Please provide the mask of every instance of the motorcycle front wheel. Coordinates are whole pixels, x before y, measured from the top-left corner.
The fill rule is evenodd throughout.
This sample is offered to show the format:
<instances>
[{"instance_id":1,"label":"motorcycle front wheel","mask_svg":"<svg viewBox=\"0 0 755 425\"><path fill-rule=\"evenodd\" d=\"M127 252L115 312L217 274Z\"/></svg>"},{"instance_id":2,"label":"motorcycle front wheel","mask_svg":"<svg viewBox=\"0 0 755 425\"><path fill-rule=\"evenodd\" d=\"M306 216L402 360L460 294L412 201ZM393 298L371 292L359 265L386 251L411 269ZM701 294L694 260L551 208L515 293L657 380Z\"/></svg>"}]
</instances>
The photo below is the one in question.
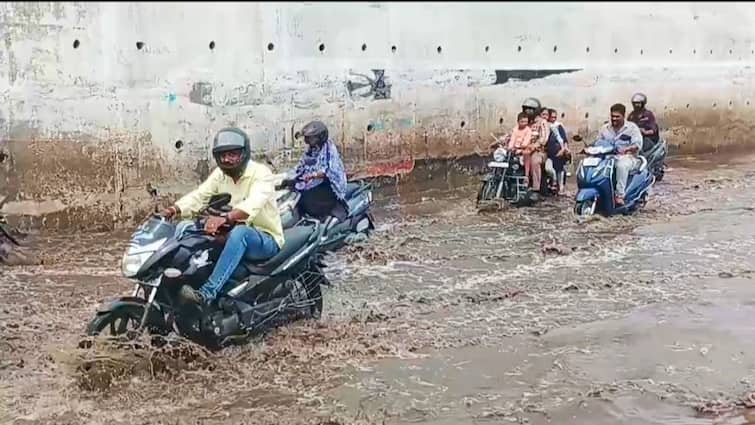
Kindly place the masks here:
<instances>
[{"instance_id":1,"label":"motorcycle front wheel","mask_svg":"<svg viewBox=\"0 0 755 425\"><path fill-rule=\"evenodd\" d=\"M589 201L582 201L577 203L574 210L575 214L579 217L586 217L592 215L594 211L593 207L597 200L591 200Z\"/></svg>"},{"instance_id":2,"label":"motorcycle front wheel","mask_svg":"<svg viewBox=\"0 0 755 425\"><path fill-rule=\"evenodd\" d=\"M478 192L476 205L479 206L480 202L485 201L491 201L495 195L496 179L491 178L483 182Z\"/></svg>"}]
</instances>

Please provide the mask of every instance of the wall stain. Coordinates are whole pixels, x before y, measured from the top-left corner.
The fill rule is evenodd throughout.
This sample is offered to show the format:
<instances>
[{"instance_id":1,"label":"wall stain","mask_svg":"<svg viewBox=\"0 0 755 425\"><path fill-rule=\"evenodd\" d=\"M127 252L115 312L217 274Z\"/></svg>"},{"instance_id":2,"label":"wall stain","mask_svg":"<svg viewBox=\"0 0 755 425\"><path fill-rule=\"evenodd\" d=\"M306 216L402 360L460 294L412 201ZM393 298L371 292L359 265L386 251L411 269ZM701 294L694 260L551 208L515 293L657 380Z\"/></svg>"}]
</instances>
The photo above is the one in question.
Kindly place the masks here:
<instances>
[{"instance_id":1,"label":"wall stain","mask_svg":"<svg viewBox=\"0 0 755 425\"><path fill-rule=\"evenodd\" d=\"M556 69L552 70L548 69L543 69L541 70L495 70L496 78L494 85L504 84L510 81L518 81L525 82L543 78L554 75L577 72L583 69Z\"/></svg>"}]
</instances>

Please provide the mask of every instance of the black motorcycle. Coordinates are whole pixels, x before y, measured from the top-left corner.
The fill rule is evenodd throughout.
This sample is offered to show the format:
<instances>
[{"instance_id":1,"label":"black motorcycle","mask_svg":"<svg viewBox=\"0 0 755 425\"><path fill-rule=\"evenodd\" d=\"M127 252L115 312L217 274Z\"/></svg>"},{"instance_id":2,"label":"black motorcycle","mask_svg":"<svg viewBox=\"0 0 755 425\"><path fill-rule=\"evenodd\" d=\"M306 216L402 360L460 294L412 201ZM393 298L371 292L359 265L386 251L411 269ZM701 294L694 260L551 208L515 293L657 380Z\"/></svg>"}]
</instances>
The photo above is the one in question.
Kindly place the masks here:
<instances>
[{"instance_id":1,"label":"black motorcycle","mask_svg":"<svg viewBox=\"0 0 755 425\"><path fill-rule=\"evenodd\" d=\"M493 154L493 160L487 164L488 170L482 179L482 183L477 195L476 204L478 209L483 202L500 202L504 201L514 206L529 206L542 199L528 187L522 157L500 146ZM553 182L546 172L543 163L540 193L546 196L551 196L555 194L550 188Z\"/></svg>"},{"instance_id":2,"label":"black motorcycle","mask_svg":"<svg viewBox=\"0 0 755 425\"><path fill-rule=\"evenodd\" d=\"M122 297L99 309L87 329L87 335L109 334L115 336L144 332L166 336L173 331L186 338L212 349L218 349L232 343L242 342L254 335L295 320L307 318L319 319L323 305L320 285L329 285L318 249L325 226L317 221L304 219L299 225L284 232L285 242L279 253L269 260L257 262L242 262L214 302L204 307L182 301L178 295L181 287L185 284L197 289L208 279L223 248L230 226L225 226L213 237L202 231L207 217L229 211L230 194L214 195L191 227L177 226L160 215L153 215L136 230L133 234L122 264L123 274L136 282L132 296Z\"/></svg>"}]
</instances>

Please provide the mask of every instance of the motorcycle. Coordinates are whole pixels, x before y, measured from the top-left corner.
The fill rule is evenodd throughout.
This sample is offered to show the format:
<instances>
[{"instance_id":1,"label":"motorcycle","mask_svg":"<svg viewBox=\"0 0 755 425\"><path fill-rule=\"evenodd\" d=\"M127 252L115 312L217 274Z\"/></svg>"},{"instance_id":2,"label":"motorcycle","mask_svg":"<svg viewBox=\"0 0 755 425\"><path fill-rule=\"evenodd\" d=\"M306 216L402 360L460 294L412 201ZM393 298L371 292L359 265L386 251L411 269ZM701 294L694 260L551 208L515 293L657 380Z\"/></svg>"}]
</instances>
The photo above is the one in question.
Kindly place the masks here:
<instances>
[{"instance_id":1,"label":"motorcycle","mask_svg":"<svg viewBox=\"0 0 755 425\"><path fill-rule=\"evenodd\" d=\"M664 176L666 167L665 162L668 150L667 143L663 138L652 147L643 152L642 151L642 156L646 158L648 163L648 168L655 177L656 182L660 182Z\"/></svg>"},{"instance_id":2,"label":"motorcycle","mask_svg":"<svg viewBox=\"0 0 755 425\"><path fill-rule=\"evenodd\" d=\"M284 232L285 243L278 254L269 260L259 261L243 261L213 302L204 307L180 301L179 292L183 284L198 289L209 277L220 254L231 226L225 226L213 237L202 230L207 217L229 211L230 194L215 195L198 215L192 226L177 225L154 213L134 232L122 261L122 271L124 276L135 282L133 295L119 298L100 308L87 327L87 334L93 336L108 333L113 336L132 335L147 331L154 335L167 336L173 331L186 338L212 349L219 349L230 344L243 341L275 326L302 318L319 319L322 311L321 285L331 285L323 272L322 256L318 251L325 226L318 221L303 219L299 225Z\"/></svg>"},{"instance_id":3,"label":"motorcycle","mask_svg":"<svg viewBox=\"0 0 755 425\"><path fill-rule=\"evenodd\" d=\"M477 195L476 204L478 208L482 202L505 201L514 206L524 206L531 205L542 198L529 189L522 156L509 151L504 146L500 146L493 152L493 160L487 164L488 172L482 179L482 183ZM549 196L556 194L550 188L552 180L547 174L543 163L540 193Z\"/></svg>"},{"instance_id":4,"label":"motorcycle","mask_svg":"<svg viewBox=\"0 0 755 425\"><path fill-rule=\"evenodd\" d=\"M588 216L597 213L607 216L618 214L629 214L646 205L652 187L656 178L651 174L648 168L648 161L642 156L637 156L642 163L637 171L629 174L625 194L625 205L616 206L614 193L616 181L615 174L616 157L614 144L610 141L600 139L583 151L588 156L582 160L578 168L577 179L578 193L576 194L574 211L577 216ZM581 137L577 135L573 140L581 142Z\"/></svg>"},{"instance_id":5,"label":"motorcycle","mask_svg":"<svg viewBox=\"0 0 755 425\"><path fill-rule=\"evenodd\" d=\"M346 220L340 221L333 216L327 218L328 224L324 230L323 239L320 244L319 252L324 253L337 250L348 244L367 239L371 233L375 229L374 218L369 210L373 200L372 185L361 180L348 183L346 189L346 203L348 208ZM277 200L282 222L284 229L289 229L299 225L303 220L307 222L312 220L319 221L316 217L302 216L298 206L300 195L297 191L293 190L296 180L292 172L278 176L279 182L275 187L279 191Z\"/></svg>"}]
</instances>

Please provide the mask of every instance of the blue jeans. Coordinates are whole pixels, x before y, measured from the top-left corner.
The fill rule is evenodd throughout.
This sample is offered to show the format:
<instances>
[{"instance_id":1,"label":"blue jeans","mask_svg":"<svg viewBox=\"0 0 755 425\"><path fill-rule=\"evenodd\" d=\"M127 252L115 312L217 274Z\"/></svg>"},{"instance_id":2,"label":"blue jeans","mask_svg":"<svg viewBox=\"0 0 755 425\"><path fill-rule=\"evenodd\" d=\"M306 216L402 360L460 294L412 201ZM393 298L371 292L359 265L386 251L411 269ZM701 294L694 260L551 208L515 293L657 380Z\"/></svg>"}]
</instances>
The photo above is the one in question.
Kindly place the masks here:
<instances>
[{"instance_id":1,"label":"blue jeans","mask_svg":"<svg viewBox=\"0 0 755 425\"><path fill-rule=\"evenodd\" d=\"M270 259L279 253L280 249L273 237L266 233L245 225L237 225L232 229L221 254L209 279L199 290L206 302L213 300L236 270L243 258L250 261L260 261ZM180 223L177 229L177 235L189 226L189 223Z\"/></svg>"}]
</instances>

